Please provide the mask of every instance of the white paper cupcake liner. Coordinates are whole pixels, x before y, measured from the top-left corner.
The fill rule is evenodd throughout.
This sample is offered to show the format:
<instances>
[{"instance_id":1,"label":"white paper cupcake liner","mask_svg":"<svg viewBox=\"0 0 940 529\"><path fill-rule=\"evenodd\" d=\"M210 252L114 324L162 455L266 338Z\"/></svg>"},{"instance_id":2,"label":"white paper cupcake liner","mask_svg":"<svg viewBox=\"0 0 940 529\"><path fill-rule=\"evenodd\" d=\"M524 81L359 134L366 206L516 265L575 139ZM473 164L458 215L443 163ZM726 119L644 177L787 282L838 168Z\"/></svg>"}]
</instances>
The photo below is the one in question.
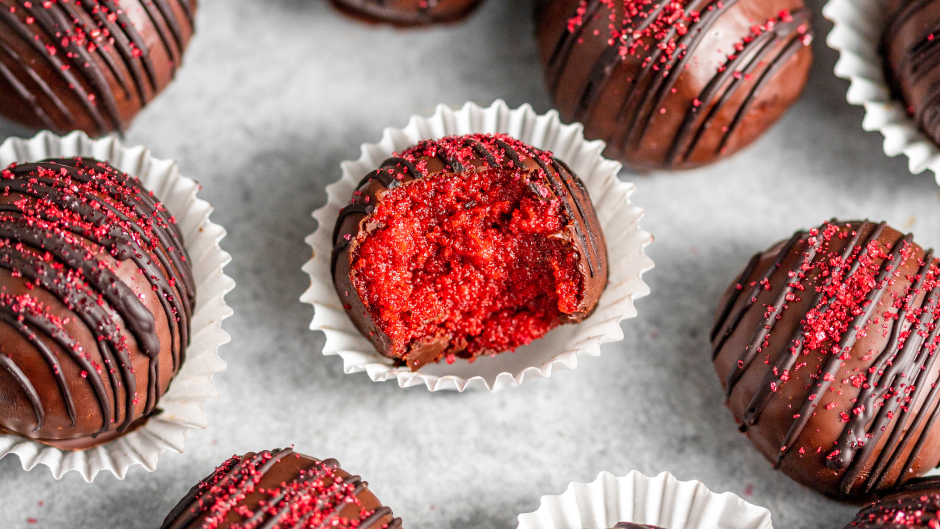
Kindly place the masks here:
<instances>
[{"instance_id":1,"label":"white paper cupcake liner","mask_svg":"<svg viewBox=\"0 0 940 529\"><path fill-rule=\"evenodd\" d=\"M554 370L577 368L577 355L599 356L601 343L623 340L620 321L636 316L634 300L650 293L641 275L654 267L643 251L653 237L637 226L644 212L631 204L629 198L635 187L616 178L622 164L602 158L603 141L585 141L582 125L563 125L555 111L538 116L528 104L513 110L499 99L486 109L469 102L458 111L441 105L430 118L413 116L405 129L385 129L381 143L362 145L360 160L343 162L341 180L326 187L328 203L313 213L319 228L305 240L313 249L313 257L303 268L311 277L311 286L300 300L316 307L311 329L324 332L326 339L322 354L342 356L346 374L365 371L374 382L396 379L402 388L424 384L430 391L481 388L493 390L522 383L529 379L550 377ZM580 324L559 326L544 337L511 353L505 352L492 357L482 357L471 363L460 359L452 364L441 363L428 365L415 372L406 367L395 367L392 361L378 354L370 342L354 327L334 289L330 269L332 245L331 234L340 209L345 205L360 180L396 152L401 152L421 140L473 133L504 133L543 150L550 151L568 164L584 183L594 204L608 245L609 281L595 312Z\"/></svg>"},{"instance_id":2,"label":"white paper cupcake liner","mask_svg":"<svg viewBox=\"0 0 940 529\"><path fill-rule=\"evenodd\" d=\"M940 185L940 149L926 136L918 128L906 112L902 103L892 98L890 89L885 80L879 45L885 24L886 0L831 0L823 9L823 15L833 23L834 27L827 39L827 44L841 54L835 66L835 74L852 82L845 98L850 104L863 106L866 112L862 127L868 131L880 131L884 137L883 149L890 158L904 153L909 159L909 170L916 175L927 169L933 171Z\"/></svg>"},{"instance_id":3,"label":"white paper cupcake liner","mask_svg":"<svg viewBox=\"0 0 940 529\"><path fill-rule=\"evenodd\" d=\"M731 493L715 494L698 481L682 482L666 471L652 478L633 471L622 478L603 471L591 484L572 482L564 493L558 496L543 496L538 511L519 515L518 529L609 529L621 521L661 527L667 529L771 529L771 513L766 509L751 504Z\"/></svg>"},{"instance_id":4,"label":"white paper cupcake liner","mask_svg":"<svg viewBox=\"0 0 940 529\"><path fill-rule=\"evenodd\" d=\"M196 197L199 186L194 180L180 175L175 161L153 159L145 147L124 148L116 138L92 140L80 131L61 137L43 131L31 139L10 138L0 145L0 169L14 162L25 163L51 158L84 156L106 161L121 171L140 178L142 184L158 198L177 219L188 252L197 289L196 307L191 320L191 342L186 353L186 360L157 406L163 412L151 418L141 427L106 444L83 451L65 451L12 435L0 435L0 458L10 453L18 455L25 470L30 470L40 464L49 466L57 480L70 471L76 471L90 483L100 471L109 471L122 480L133 465L140 465L149 471L155 471L158 458L165 451L183 452L185 435L189 430L206 428L208 423L203 411L205 401L219 396L211 382L212 375L226 368L226 364L218 355L218 346L230 342L230 337L221 327L222 320L232 315L232 309L224 302L224 295L234 288L235 282L223 273L223 267L230 262L231 256L220 248L219 242L226 234L223 228L208 219L213 207L209 203Z\"/></svg>"}]
</instances>

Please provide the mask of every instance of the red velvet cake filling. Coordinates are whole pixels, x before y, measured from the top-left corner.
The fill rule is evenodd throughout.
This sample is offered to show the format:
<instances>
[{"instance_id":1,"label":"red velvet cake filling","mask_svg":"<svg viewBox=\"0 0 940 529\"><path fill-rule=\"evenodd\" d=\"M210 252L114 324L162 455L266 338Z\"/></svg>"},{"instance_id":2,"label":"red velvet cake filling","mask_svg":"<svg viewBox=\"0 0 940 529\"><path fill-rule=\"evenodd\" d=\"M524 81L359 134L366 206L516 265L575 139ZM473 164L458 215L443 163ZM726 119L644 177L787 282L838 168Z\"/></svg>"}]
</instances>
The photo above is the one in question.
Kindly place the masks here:
<instances>
[{"instance_id":1,"label":"red velvet cake filling","mask_svg":"<svg viewBox=\"0 0 940 529\"><path fill-rule=\"evenodd\" d=\"M561 322L564 314L576 312L583 295L582 276L578 269L580 255L562 234L568 221L560 200L540 200L528 187L521 174L507 169L489 169L456 174L447 173L426 177L388 191L376 207L352 257L352 283L380 329L392 339L394 355L402 357L416 344L447 340L449 344L442 353L451 362L456 355L467 358L514 349L539 338Z\"/></svg>"}]
</instances>

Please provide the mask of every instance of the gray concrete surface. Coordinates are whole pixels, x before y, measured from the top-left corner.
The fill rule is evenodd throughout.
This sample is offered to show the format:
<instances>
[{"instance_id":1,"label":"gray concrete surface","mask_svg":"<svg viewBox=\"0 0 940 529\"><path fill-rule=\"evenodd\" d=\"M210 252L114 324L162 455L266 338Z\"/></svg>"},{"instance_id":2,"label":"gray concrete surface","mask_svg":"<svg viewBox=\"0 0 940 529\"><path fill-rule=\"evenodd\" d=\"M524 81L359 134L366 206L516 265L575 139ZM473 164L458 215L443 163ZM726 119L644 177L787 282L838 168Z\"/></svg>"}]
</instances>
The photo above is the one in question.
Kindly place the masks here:
<instances>
[{"instance_id":1,"label":"gray concrete surface","mask_svg":"<svg viewBox=\"0 0 940 529\"><path fill-rule=\"evenodd\" d=\"M165 454L153 475L136 467L123 482L103 474L90 486L74 474L56 482L44 466L24 473L16 456L0 460L0 528L154 528L188 488L231 454L293 444L303 453L339 459L346 468L365 477L411 529L514 529L516 514L536 510L541 494L560 494L570 481L591 481L602 469L621 475L635 468L650 475L667 469L682 479L700 479L714 491L730 491L771 510L777 529L841 529L857 509L824 498L775 472L736 429L709 361L707 334L718 297L754 251L831 217L871 217L913 231L922 245L940 246L940 189L930 175L910 176L905 160L884 157L879 134L861 131L862 111L845 103L846 83L831 75L836 55L823 44L830 25L817 16L816 63L806 94L779 125L747 151L721 164L681 174L620 175L639 186L633 200L648 211L643 226L657 237L649 252L657 267L646 276L653 295L638 302L639 318L624 322L625 341L605 346L602 357L582 360L579 368L502 393L439 394L370 382L364 374L344 376L340 359L321 357L322 337L307 330L313 309L297 301L309 282L300 269L310 254L302 239L315 228L309 212L325 203L324 186L339 177L339 162L357 157L360 143L378 141L384 126L403 126L412 113L430 114L436 104L488 103L502 97L513 107L529 101L539 112L550 109L534 47L529 0L491 0L463 26L406 32L367 26L340 17L322 0L202 0L198 34L175 83L137 119L126 142L150 146L156 156L177 159L184 173L202 182L202 196L217 206L212 218L229 230L222 246L234 256L227 271L239 285L228 299L236 314L225 325L234 340L220 351L230 367L214 379L221 397L206 405L210 428L189 433L184 454ZM29 132L0 122L0 139ZM818 15L823 0L809 2Z\"/></svg>"}]
</instances>

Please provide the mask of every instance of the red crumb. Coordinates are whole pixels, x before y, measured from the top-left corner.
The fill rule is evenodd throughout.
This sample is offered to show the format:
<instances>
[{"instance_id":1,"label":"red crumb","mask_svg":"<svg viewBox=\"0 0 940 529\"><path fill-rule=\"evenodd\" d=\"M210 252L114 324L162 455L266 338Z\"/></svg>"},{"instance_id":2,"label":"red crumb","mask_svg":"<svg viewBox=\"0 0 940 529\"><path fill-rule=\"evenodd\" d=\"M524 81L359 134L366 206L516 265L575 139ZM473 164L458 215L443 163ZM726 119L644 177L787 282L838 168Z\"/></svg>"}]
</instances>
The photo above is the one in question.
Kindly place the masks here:
<instances>
[{"instance_id":1,"label":"red crumb","mask_svg":"<svg viewBox=\"0 0 940 529\"><path fill-rule=\"evenodd\" d=\"M360 243L352 258L352 281L377 324L393 340L393 355L404 356L413 344L436 339L449 340L450 346L441 354L468 357L511 350L539 338L560 323L562 313L575 313L584 294L578 253L562 240L552 236L568 223L560 200L540 200L529 188L521 173L506 169L491 169L455 174L431 175L387 192L372 215L367 231L358 235Z\"/></svg>"}]
</instances>

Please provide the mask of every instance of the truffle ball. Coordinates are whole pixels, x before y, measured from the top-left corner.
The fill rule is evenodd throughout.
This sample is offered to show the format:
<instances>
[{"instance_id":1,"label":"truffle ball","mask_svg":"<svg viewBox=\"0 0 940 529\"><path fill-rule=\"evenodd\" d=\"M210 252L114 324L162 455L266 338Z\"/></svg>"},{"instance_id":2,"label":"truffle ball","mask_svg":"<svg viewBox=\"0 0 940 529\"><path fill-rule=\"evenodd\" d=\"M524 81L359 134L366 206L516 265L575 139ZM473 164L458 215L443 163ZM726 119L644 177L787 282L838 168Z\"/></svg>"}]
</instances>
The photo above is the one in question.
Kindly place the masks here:
<instances>
[{"instance_id":1,"label":"truffle ball","mask_svg":"<svg viewBox=\"0 0 940 529\"><path fill-rule=\"evenodd\" d=\"M415 26L458 21L469 15L483 0L330 0L342 12L369 22L385 22L401 26Z\"/></svg>"},{"instance_id":2,"label":"truffle ball","mask_svg":"<svg viewBox=\"0 0 940 529\"><path fill-rule=\"evenodd\" d=\"M0 173L0 430L64 449L82 449L106 442L143 423L156 406L182 363L189 340L189 324L195 300L195 289L182 237L173 217L136 180L96 160L77 158L10 166Z\"/></svg>"},{"instance_id":3,"label":"truffle ball","mask_svg":"<svg viewBox=\"0 0 940 529\"><path fill-rule=\"evenodd\" d=\"M34 129L47 129L60 134L79 129L94 137L124 131L141 109L169 84L181 62L183 54L192 34L196 0L84 0L52 2L16 0L0 0L0 115Z\"/></svg>"},{"instance_id":4,"label":"truffle ball","mask_svg":"<svg viewBox=\"0 0 940 529\"><path fill-rule=\"evenodd\" d=\"M937 426L940 367L936 362L940 325L940 270L935 256L884 223L831 221L809 231L803 231L755 256L724 295L712 333L714 364L727 395L727 403L741 429L774 466L801 483L835 497L859 497L895 487L940 464L940 430Z\"/></svg>"},{"instance_id":5,"label":"truffle ball","mask_svg":"<svg viewBox=\"0 0 940 529\"><path fill-rule=\"evenodd\" d=\"M683 169L708 164L747 146L771 126L801 94L811 66L809 14L802 0L681 0L666 2L651 0L547 0L537 15L538 44L548 88L565 122L583 122L586 136L607 142L605 155L640 169Z\"/></svg>"},{"instance_id":6,"label":"truffle ball","mask_svg":"<svg viewBox=\"0 0 940 529\"><path fill-rule=\"evenodd\" d=\"M322 461L296 453L290 448L235 456L224 463L209 476L193 487L165 519L161 529L223 529L231 527L274 527L304 529L328 527L340 529L399 529L402 521L393 517L391 509L382 505L359 476L352 476L340 468L339 462L332 459Z\"/></svg>"},{"instance_id":7,"label":"truffle ball","mask_svg":"<svg viewBox=\"0 0 940 529\"><path fill-rule=\"evenodd\" d=\"M621 522L616 524L613 529L663 529L657 526L645 525L637 524L628 522Z\"/></svg>"},{"instance_id":8,"label":"truffle ball","mask_svg":"<svg viewBox=\"0 0 940 529\"><path fill-rule=\"evenodd\" d=\"M940 1L908 1L892 0L887 3L885 28L882 38L882 50L886 78L895 98L902 101L908 113L920 129L935 143L940 145L940 79L940 39L936 39L940 22Z\"/></svg>"},{"instance_id":9,"label":"truffle ball","mask_svg":"<svg viewBox=\"0 0 940 529\"><path fill-rule=\"evenodd\" d=\"M559 159L507 136L476 134L422 142L382 164L360 182L349 203L340 212L333 235L334 246L332 264L334 285L350 318L380 353L414 369L443 358L448 361L511 350L537 339L559 324L583 321L595 308L607 281L607 254L604 238L590 198L582 183Z\"/></svg>"},{"instance_id":10,"label":"truffle ball","mask_svg":"<svg viewBox=\"0 0 940 529\"><path fill-rule=\"evenodd\" d=\"M936 478L923 478L914 480L882 499L862 509L853 521L844 529L934 529L940 526L940 481Z\"/></svg>"}]
</instances>

